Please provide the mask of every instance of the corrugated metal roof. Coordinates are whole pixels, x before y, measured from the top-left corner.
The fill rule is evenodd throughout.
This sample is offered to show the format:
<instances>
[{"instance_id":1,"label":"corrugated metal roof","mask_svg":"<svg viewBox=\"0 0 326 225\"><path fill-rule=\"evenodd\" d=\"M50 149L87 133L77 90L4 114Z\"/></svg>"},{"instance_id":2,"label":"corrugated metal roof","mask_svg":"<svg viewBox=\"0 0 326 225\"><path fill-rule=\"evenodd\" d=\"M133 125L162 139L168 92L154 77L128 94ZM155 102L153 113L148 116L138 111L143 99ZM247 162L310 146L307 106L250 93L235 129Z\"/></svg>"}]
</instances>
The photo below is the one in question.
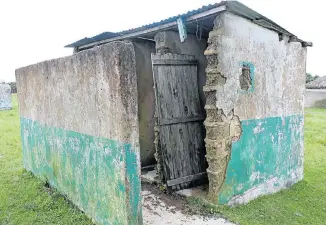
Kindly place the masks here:
<instances>
[{"instance_id":1,"label":"corrugated metal roof","mask_svg":"<svg viewBox=\"0 0 326 225\"><path fill-rule=\"evenodd\" d=\"M222 2L214 4L207 5L197 9L190 11L186 12L188 13L181 14L162 20L158 22L155 22L150 24L144 25L138 28L131 29L119 32L119 34L123 35L135 32L142 30L153 28L157 26L158 26L175 21L179 18L181 17L185 17L186 18L209 10L225 4L227 2L223 1Z\"/></svg>"},{"instance_id":2,"label":"corrugated metal roof","mask_svg":"<svg viewBox=\"0 0 326 225\"><path fill-rule=\"evenodd\" d=\"M95 39L103 40L118 36L127 34L155 27L164 24L175 21L179 18L182 17L187 17L206 11L217 7L221 5L224 5L225 3L223 0L222 2L214 4L207 5L202 7L195 10L189 11L186 13L177 15L177 16L170 17L166 19L156 22L150 24L144 25L140 27L122 31L115 33L109 32L105 32L103 33L90 38L85 38L73 43L66 46L64 47L77 47L95 42ZM107 33L115 34L117 36L108 37L101 34L104 34Z\"/></svg>"},{"instance_id":3,"label":"corrugated metal roof","mask_svg":"<svg viewBox=\"0 0 326 225\"><path fill-rule=\"evenodd\" d=\"M291 36L295 36L272 21L237 1L222 1L222 2L210 5L207 5L197 9L190 11L186 13L177 15L161 21L145 25L137 28L126 30L119 32L115 33L109 32L105 32L90 38L85 38L64 47L79 47L85 45L90 44L97 41L100 41L120 36L137 32L163 25L172 22L176 21L178 18L182 17L187 18L192 16L215 8L221 6L226 5L226 10L235 14L253 21L259 25L278 32L284 34ZM298 41L303 42L299 38Z\"/></svg>"}]
</instances>

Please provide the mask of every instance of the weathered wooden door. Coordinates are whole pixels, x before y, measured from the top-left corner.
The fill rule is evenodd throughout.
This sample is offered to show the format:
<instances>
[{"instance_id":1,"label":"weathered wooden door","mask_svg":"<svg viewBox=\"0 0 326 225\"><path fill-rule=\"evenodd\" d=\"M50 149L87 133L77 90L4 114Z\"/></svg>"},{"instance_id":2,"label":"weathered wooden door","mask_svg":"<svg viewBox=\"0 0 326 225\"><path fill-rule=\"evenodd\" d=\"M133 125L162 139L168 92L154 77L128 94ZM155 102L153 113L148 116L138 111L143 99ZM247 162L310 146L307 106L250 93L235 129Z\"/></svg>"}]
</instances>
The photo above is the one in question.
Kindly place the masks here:
<instances>
[{"instance_id":1,"label":"weathered wooden door","mask_svg":"<svg viewBox=\"0 0 326 225\"><path fill-rule=\"evenodd\" d=\"M205 179L206 175L205 171L207 167L205 157L204 134L204 129L203 124L204 116L199 97L197 79L197 62L194 56L188 55L166 54L152 54L153 73L156 98L156 104L158 117L161 154L165 181L168 187L174 190L179 189L186 188L192 185L195 181Z\"/></svg>"}]
</instances>

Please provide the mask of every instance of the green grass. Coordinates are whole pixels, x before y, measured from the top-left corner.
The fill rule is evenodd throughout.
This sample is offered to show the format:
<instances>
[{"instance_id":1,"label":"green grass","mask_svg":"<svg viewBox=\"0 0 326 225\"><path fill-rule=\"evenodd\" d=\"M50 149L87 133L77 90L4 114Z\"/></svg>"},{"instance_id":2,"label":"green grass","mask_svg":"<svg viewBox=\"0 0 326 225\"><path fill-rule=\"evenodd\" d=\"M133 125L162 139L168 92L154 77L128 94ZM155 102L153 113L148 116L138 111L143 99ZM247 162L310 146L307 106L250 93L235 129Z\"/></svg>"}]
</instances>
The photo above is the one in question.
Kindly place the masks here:
<instances>
[{"instance_id":1,"label":"green grass","mask_svg":"<svg viewBox=\"0 0 326 225\"><path fill-rule=\"evenodd\" d=\"M197 199L193 199L190 201L196 205L200 204L202 209L209 212L221 213L232 221L237 222L243 225L256 225L269 224L273 225L280 224L307 224L311 225L320 224L326 224L326 109L307 109L305 117L305 147L304 180L298 183L289 189L275 194L259 198L246 205L231 208L211 206L204 203Z\"/></svg>"},{"instance_id":2,"label":"green grass","mask_svg":"<svg viewBox=\"0 0 326 225\"><path fill-rule=\"evenodd\" d=\"M205 206L205 210L210 212L221 213L233 221L244 225L265 224L326 224L326 110L318 109L311 109L306 111L305 130L305 177L303 181L293 186L292 188L273 195L262 197L253 201L246 205L232 208L211 206ZM45 183L34 177L23 169L20 140L19 121L17 102L15 94L13 97L13 111L0 111L0 224L92 224L90 220L80 211L56 192L48 188ZM196 203L198 205L198 199Z\"/></svg>"},{"instance_id":3,"label":"green grass","mask_svg":"<svg viewBox=\"0 0 326 225\"><path fill-rule=\"evenodd\" d=\"M16 95L13 95L13 110L7 111L0 111L0 225L11 224L38 224L42 225L47 224L92 224L92 222L80 211L69 202L65 200L63 196L52 190L46 187L46 183L36 178L30 173L25 171L23 166L20 139L19 116Z\"/></svg>"}]
</instances>

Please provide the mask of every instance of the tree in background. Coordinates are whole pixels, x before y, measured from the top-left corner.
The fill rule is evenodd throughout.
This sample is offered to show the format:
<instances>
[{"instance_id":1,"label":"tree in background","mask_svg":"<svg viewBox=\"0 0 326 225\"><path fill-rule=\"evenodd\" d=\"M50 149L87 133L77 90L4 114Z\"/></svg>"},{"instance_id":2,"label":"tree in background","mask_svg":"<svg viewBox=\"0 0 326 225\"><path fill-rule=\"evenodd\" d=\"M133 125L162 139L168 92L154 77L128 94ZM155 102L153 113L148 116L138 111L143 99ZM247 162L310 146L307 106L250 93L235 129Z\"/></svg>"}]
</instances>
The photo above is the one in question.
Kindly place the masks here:
<instances>
[{"instance_id":1,"label":"tree in background","mask_svg":"<svg viewBox=\"0 0 326 225\"><path fill-rule=\"evenodd\" d=\"M9 82L9 84L11 87L11 93L17 93L17 91L16 82Z\"/></svg>"},{"instance_id":2,"label":"tree in background","mask_svg":"<svg viewBox=\"0 0 326 225\"><path fill-rule=\"evenodd\" d=\"M318 78L320 77L317 75L314 76L309 73L306 73L306 83L308 83L312 81L317 79Z\"/></svg>"}]
</instances>

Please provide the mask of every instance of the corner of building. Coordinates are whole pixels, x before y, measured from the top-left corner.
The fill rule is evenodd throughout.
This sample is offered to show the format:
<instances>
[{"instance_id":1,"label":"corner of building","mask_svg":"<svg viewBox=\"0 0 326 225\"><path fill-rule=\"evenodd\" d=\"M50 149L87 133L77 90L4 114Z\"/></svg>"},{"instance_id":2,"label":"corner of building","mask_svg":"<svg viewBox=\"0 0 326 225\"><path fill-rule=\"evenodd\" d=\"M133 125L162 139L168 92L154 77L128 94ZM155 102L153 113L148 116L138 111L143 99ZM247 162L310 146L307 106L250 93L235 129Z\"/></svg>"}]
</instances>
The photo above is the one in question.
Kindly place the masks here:
<instances>
[{"instance_id":1,"label":"corner of building","mask_svg":"<svg viewBox=\"0 0 326 225\"><path fill-rule=\"evenodd\" d=\"M206 83L204 90L206 101L205 107L207 115L205 122L206 132L206 143L208 167L207 171L209 179L209 198L215 203L232 205L245 203L262 195L273 193L290 186L303 178L303 124L304 116L303 105L306 50L299 42L290 42L286 39L280 40L277 33L253 23L247 19L226 12L219 15L215 21L213 31L209 33L208 47L205 53L208 63L206 70ZM297 85L293 89L293 83Z\"/></svg>"}]
</instances>

